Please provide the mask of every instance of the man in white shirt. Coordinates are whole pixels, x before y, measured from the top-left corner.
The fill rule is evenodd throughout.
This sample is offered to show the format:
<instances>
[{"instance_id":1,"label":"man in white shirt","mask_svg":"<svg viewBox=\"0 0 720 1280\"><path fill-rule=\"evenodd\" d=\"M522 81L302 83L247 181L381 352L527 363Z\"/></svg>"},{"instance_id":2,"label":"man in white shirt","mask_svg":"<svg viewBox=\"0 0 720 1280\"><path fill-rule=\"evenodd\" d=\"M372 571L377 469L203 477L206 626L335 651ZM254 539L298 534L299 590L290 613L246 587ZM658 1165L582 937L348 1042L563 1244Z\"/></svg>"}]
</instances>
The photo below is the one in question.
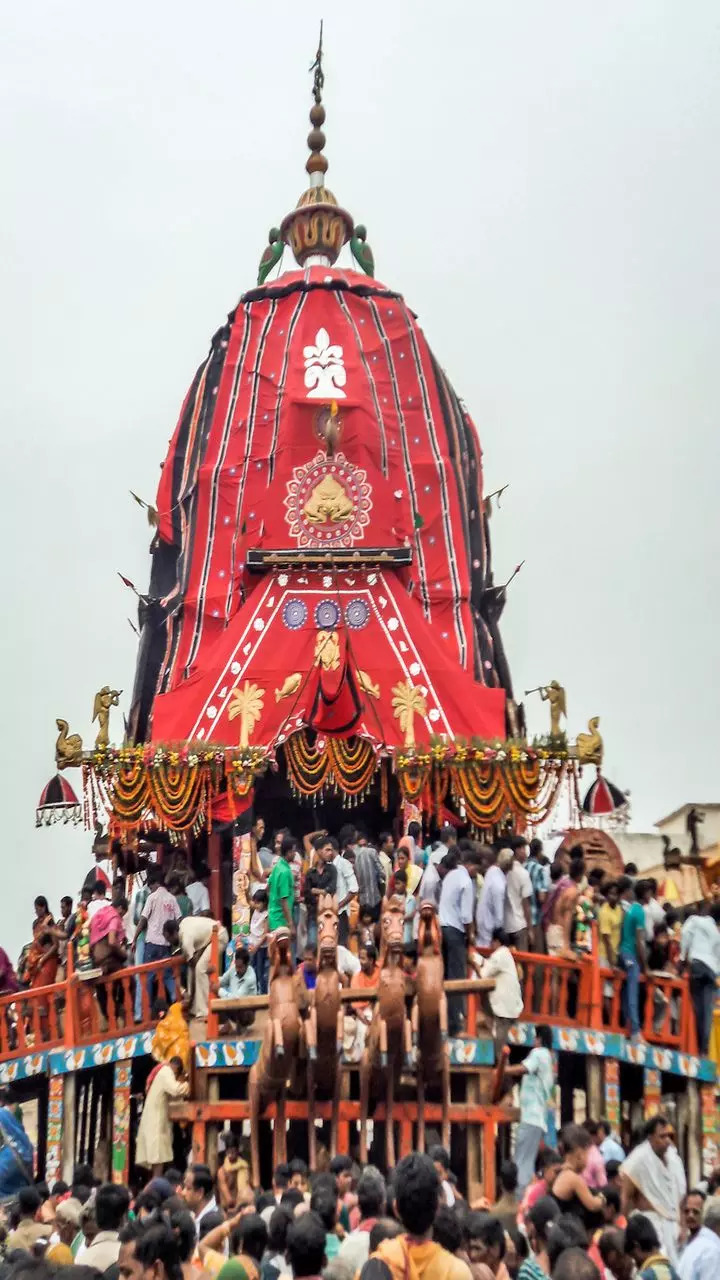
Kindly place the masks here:
<instances>
[{"instance_id":1,"label":"man in white shirt","mask_svg":"<svg viewBox=\"0 0 720 1280\"><path fill-rule=\"evenodd\" d=\"M91 920L96 912L102 908L108 905L110 900L106 893L107 887L104 880L99 879L94 882L92 890L92 896L87 908L87 912L88 920Z\"/></svg>"},{"instance_id":2,"label":"man in white shirt","mask_svg":"<svg viewBox=\"0 0 720 1280\"><path fill-rule=\"evenodd\" d=\"M218 926L218 950L219 968L222 969L222 957L229 940L226 928L209 917L188 916L178 922L174 919L167 921L164 926L164 937L172 951L179 946L188 964L188 985L192 996L191 1013L194 1018L206 1019L208 1014L209 988L209 970L213 929Z\"/></svg>"},{"instance_id":3,"label":"man in white shirt","mask_svg":"<svg viewBox=\"0 0 720 1280\"><path fill-rule=\"evenodd\" d=\"M720 1203L715 1196L707 1200L700 1190L691 1190L687 1194L683 1203L685 1223L689 1236L681 1253L678 1268L680 1280L715 1280L720 1268Z\"/></svg>"},{"instance_id":4,"label":"man in white shirt","mask_svg":"<svg viewBox=\"0 0 720 1280\"><path fill-rule=\"evenodd\" d=\"M217 1202L213 1192L214 1184L212 1173L207 1165L197 1163L190 1165L185 1174L181 1193L187 1204L189 1211L193 1214L198 1235L203 1218L209 1213L217 1211Z\"/></svg>"},{"instance_id":5,"label":"man in white shirt","mask_svg":"<svg viewBox=\"0 0 720 1280\"><path fill-rule=\"evenodd\" d=\"M489 957L483 960L472 952L469 961L482 978L493 978L496 986L488 992L488 1001L494 1022L493 1032L497 1062L508 1039L510 1027L516 1022L523 1010L523 998L515 960L507 945L507 936L503 930L497 928L493 933Z\"/></svg>"},{"instance_id":6,"label":"man in white shirt","mask_svg":"<svg viewBox=\"0 0 720 1280\"><path fill-rule=\"evenodd\" d=\"M513 861L507 874L504 928L510 945L521 951L527 951L532 921L531 910L533 891L530 875L524 865L528 852L528 847L524 840L517 839L513 844Z\"/></svg>"},{"instance_id":7,"label":"man in white shirt","mask_svg":"<svg viewBox=\"0 0 720 1280\"><path fill-rule=\"evenodd\" d=\"M339 919L338 941L346 947L349 940L349 906L351 901L358 893L358 883L352 863L345 857L340 854L338 842L332 837L327 837L326 846L332 847L334 855L331 860L337 874L337 895Z\"/></svg>"},{"instance_id":8,"label":"man in white shirt","mask_svg":"<svg viewBox=\"0 0 720 1280\"><path fill-rule=\"evenodd\" d=\"M656 924L666 924L665 912L657 897L657 879L649 878L645 882L650 891L650 896L644 904L646 927L646 937L651 944L654 939L654 931Z\"/></svg>"},{"instance_id":9,"label":"man in white shirt","mask_svg":"<svg viewBox=\"0 0 720 1280\"><path fill-rule=\"evenodd\" d=\"M347 978L348 982L343 985L349 985L350 980L356 973L360 972L361 966L360 960L346 947L339 943L337 950L337 967L342 979Z\"/></svg>"},{"instance_id":10,"label":"man in white shirt","mask_svg":"<svg viewBox=\"0 0 720 1280\"><path fill-rule=\"evenodd\" d=\"M193 906L193 915L210 915L210 898L206 882L209 877L209 869L205 866L201 866L197 872L191 870L186 892Z\"/></svg>"},{"instance_id":11,"label":"man in white shirt","mask_svg":"<svg viewBox=\"0 0 720 1280\"><path fill-rule=\"evenodd\" d=\"M164 934L164 927L167 922L179 919L180 911L176 898L165 888L162 870L157 866L151 866L148 871L148 882L149 894L143 907L133 942L145 931L145 946L144 963L169 958L171 949ZM175 983L171 973L165 973L165 988L170 1002L175 1001ZM148 980L148 992L151 1008L154 1000L155 978L152 974Z\"/></svg>"},{"instance_id":12,"label":"man in white shirt","mask_svg":"<svg viewBox=\"0 0 720 1280\"><path fill-rule=\"evenodd\" d=\"M457 849L457 833L452 825L446 824L440 830L438 842L430 854L429 861L431 864L436 865L442 860L447 852Z\"/></svg>"},{"instance_id":13,"label":"man in white shirt","mask_svg":"<svg viewBox=\"0 0 720 1280\"><path fill-rule=\"evenodd\" d=\"M720 974L720 905L714 905L708 914L693 913L682 925L680 944L680 957L689 970L690 994L694 1009L697 1029L698 1051L702 1057L707 1055L716 991L716 979Z\"/></svg>"}]
</instances>

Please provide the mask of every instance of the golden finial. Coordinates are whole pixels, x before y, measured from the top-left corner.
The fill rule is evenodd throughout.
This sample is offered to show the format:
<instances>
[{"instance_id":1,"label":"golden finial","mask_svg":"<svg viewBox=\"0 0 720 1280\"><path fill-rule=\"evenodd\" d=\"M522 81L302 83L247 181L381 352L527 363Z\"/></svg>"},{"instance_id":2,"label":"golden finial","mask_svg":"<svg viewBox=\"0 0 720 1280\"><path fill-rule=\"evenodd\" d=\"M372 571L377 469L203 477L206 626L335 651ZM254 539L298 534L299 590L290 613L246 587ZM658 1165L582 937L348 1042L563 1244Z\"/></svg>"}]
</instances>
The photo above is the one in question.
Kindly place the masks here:
<instances>
[{"instance_id":1,"label":"golden finial","mask_svg":"<svg viewBox=\"0 0 720 1280\"><path fill-rule=\"evenodd\" d=\"M324 179L329 164L324 153L326 138L322 128L326 117L322 96L324 84L323 51L323 25L321 21L318 48L310 70L313 74L313 103L309 112L311 127L307 141L310 152L305 165L309 178L309 187L301 196L296 209L284 219L280 229L282 241L290 247L299 265L303 266L315 263L332 266L344 244L349 241L353 233L353 221L349 213L339 207L335 196L325 185Z\"/></svg>"}]
</instances>

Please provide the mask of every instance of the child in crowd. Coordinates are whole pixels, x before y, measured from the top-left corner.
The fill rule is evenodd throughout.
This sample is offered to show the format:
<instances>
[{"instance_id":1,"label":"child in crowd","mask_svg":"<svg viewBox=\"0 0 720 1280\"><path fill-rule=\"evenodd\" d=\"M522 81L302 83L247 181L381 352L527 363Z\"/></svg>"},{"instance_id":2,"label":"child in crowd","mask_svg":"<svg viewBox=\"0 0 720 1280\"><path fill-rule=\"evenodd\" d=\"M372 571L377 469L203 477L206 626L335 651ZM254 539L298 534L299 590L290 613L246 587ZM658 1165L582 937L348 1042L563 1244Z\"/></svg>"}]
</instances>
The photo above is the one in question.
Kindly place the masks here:
<instances>
[{"instance_id":1,"label":"child in crowd","mask_svg":"<svg viewBox=\"0 0 720 1280\"><path fill-rule=\"evenodd\" d=\"M269 961L267 940L268 936L268 897L266 889L258 888L254 891L252 899L253 909L251 917L247 947L251 957L251 962L256 975L258 994L268 994Z\"/></svg>"},{"instance_id":2,"label":"child in crowd","mask_svg":"<svg viewBox=\"0 0 720 1280\"><path fill-rule=\"evenodd\" d=\"M374 913L371 907L361 907L359 915L358 938L358 953L368 945L376 945L377 939L376 926L373 917Z\"/></svg>"},{"instance_id":3,"label":"child in crowd","mask_svg":"<svg viewBox=\"0 0 720 1280\"><path fill-rule=\"evenodd\" d=\"M403 949L403 970L406 976L414 980L416 976L417 968L417 947L414 942L405 943Z\"/></svg>"},{"instance_id":4,"label":"child in crowd","mask_svg":"<svg viewBox=\"0 0 720 1280\"><path fill-rule=\"evenodd\" d=\"M315 989L317 976L317 965L316 952L314 947L310 945L306 945L303 954L303 960L298 967L308 991Z\"/></svg>"},{"instance_id":5,"label":"child in crowd","mask_svg":"<svg viewBox=\"0 0 720 1280\"><path fill-rule=\"evenodd\" d=\"M416 908L416 900L414 894L408 893L407 883L408 879L407 872L403 870L395 871L393 895L402 899L404 903L404 933L403 940L405 945L413 944L413 921Z\"/></svg>"}]
</instances>

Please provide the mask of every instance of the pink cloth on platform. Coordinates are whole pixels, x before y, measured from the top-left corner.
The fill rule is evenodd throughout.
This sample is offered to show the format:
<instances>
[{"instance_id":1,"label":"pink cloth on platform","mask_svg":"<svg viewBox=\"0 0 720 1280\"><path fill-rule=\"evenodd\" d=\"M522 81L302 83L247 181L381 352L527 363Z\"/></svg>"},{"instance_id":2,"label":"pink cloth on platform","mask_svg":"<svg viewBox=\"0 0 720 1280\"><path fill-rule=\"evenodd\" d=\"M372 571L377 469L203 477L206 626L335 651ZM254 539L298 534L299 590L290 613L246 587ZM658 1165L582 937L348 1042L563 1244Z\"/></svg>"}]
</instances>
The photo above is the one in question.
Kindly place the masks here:
<instances>
[{"instance_id":1,"label":"pink cloth on platform","mask_svg":"<svg viewBox=\"0 0 720 1280\"><path fill-rule=\"evenodd\" d=\"M107 904L95 913L90 920L90 943L91 947L112 933L117 933L124 938L125 932L123 920L116 908L111 904Z\"/></svg>"}]
</instances>

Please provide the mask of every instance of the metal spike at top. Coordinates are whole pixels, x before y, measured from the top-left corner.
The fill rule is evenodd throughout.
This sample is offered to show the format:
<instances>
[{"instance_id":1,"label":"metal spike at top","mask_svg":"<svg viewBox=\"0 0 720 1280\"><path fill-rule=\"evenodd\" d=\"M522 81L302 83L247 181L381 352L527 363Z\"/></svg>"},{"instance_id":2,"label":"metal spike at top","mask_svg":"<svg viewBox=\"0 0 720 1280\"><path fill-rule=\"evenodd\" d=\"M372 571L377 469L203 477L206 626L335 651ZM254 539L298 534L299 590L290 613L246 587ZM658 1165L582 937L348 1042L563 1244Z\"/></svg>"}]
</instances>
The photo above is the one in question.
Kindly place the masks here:
<instances>
[{"instance_id":1,"label":"metal spike at top","mask_svg":"<svg viewBox=\"0 0 720 1280\"><path fill-rule=\"evenodd\" d=\"M328 161L322 153L326 142L326 138L322 128L326 115L322 100L322 93L325 79L322 62L323 56L323 23L321 19L319 42L315 59L310 68L314 73L312 90L314 102L310 112L310 120L312 127L307 140L310 153L306 163L306 170L310 176L311 186L324 186L323 176L328 169Z\"/></svg>"},{"instance_id":2,"label":"metal spike at top","mask_svg":"<svg viewBox=\"0 0 720 1280\"><path fill-rule=\"evenodd\" d=\"M324 86L324 73L322 67L322 60L323 20L321 19L320 24L319 43L318 48L314 62L310 66L309 71L314 72L313 91L314 101L319 104L322 99L322 90Z\"/></svg>"}]
</instances>

